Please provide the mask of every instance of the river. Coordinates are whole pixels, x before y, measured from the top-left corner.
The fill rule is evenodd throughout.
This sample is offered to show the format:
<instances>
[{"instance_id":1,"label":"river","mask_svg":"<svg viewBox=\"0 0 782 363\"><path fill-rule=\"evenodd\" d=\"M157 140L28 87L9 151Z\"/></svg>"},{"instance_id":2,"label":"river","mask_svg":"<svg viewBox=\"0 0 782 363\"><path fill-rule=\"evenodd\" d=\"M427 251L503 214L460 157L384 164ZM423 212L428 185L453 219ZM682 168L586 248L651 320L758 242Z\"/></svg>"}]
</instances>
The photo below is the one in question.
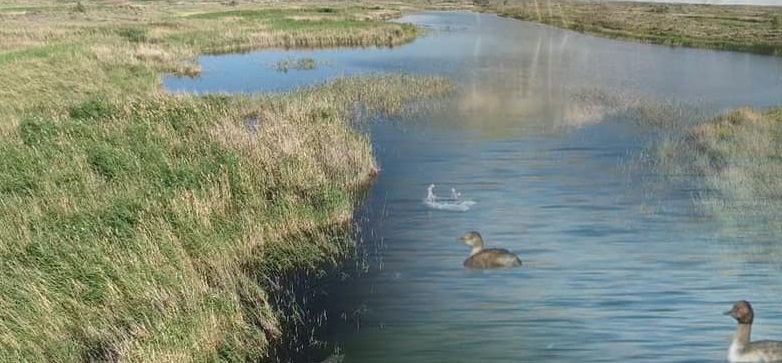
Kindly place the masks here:
<instances>
[{"instance_id":1,"label":"river","mask_svg":"<svg viewBox=\"0 0 782 363\"><path fill-rule=\"evenodd\" d=\"M447 75L460 85L460 92L441 107L399 120L376 120L369 128L382 171L358 214L360 250L366 254L367 272L338 297L350 306L344 314L355 318L352 328L337 335L345 362L722 362L736 322L722 314L737 299L750 299L756 310L755 338L782 339L782 278L782 247L763 221L736 229L701 209L695 201L701 187L696 177L672 180L654 161L655 146L663 134L684 130L692 121L743 105L762 107L782 105L782 58L731 52L669 47L609 40L525 22L469 12L423 12L400 19L428 27L429 35L397 48L310 50L280 50L200 57L203 73L198 79L168 77L163 81L169 91L226 92L280 91L316 83L336 76L383 72ZM525 265L518 269L473 271L461 267L470 250L456 239L468 230L479 230L490 247L503 247L519 254ZM422 202L431 183L437 196L449 196L451 187L476 204L465 211L433 210ZM315 69L280 71L274 67L280 60L310 58L317 62Z\"/></svg>"}]
</instances>

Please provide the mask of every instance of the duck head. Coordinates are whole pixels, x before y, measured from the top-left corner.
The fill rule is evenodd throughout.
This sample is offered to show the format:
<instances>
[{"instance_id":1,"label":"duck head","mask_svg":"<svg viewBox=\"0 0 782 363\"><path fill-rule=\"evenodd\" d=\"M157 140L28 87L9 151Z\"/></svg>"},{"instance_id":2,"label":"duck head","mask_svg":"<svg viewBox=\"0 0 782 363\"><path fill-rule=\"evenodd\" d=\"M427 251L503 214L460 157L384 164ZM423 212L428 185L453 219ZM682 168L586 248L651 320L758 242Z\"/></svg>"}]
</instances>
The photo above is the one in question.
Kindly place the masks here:
<instances>
[{"instance_id":1,"label":"duck head","mask_svg":"<svg viewBox=\"0 0 782 363\"><path fill-rule=\"evenodd\" d=\"M731 310L725 312L724 314L732 317L737 320L739 324L752 324L754 318L754 314L751 305L748 301L743 300L735 302Z\"/></svg>"},{"instance_id":2,"label":"duck head","mask_svg":"<svg viewBox=\"0 0 782 363\"><path fill-rule=\"evenodd\" d=\"M470 247L474 248L482 249L484 244L481 235L476 231L469 231L458 239Z\"/></svg>"}]
</instances>

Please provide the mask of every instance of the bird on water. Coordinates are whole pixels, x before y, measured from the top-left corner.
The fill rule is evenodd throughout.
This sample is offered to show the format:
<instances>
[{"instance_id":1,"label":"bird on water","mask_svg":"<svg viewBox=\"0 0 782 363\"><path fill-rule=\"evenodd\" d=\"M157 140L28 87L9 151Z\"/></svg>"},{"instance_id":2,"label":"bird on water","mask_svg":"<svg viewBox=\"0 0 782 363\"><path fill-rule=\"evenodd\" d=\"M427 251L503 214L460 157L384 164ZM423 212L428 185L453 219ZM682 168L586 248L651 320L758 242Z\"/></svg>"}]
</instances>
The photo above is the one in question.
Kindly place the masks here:
<instances>
[{"instance_id":1,"label":"bird on water","mask_svg":"<svg viewBox=\"0 0 782 363\"><path fill-rule=\"evenodd\" d=\"M476 231L470 231L461 236L460 240L472 248L470 255L464 262L465 267L477 269L500 268L505 268L521 266L522 262L519 257L506 249L494 248L484 248L484 242L480 234Z\"/></svg>"},{"instance_id":2,"label":"bird on water","mask_svg":"<svg viewBox=\"0 0 782 363\"><path fill-rule=\"evenodd\" d=\"M731 310L724 313L736 319L738 324L737 331L728 350L728 361L732 363L778 362L782 361L782 341L763 340L759 341L751 342L751 330L754 317L754 313L751 305L748 301L743 300L735 302Z\"/></svg>"}]
</instances>

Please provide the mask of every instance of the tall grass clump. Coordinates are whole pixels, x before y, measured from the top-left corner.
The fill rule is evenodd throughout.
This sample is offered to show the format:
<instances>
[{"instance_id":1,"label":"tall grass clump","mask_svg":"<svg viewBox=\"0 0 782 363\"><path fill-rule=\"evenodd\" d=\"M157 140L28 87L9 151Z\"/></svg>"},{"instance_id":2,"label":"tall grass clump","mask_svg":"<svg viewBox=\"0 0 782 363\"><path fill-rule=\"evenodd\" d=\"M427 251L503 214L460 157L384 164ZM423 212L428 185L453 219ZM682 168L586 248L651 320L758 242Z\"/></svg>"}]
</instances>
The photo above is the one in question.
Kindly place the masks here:
<instances>
[{"instance_id":1,"label":"tall grass clump","mask_svg":"<svg viewBox=\"0 0 782 363\"><path fill-rule=\"evenodd\" d=\"M77 1L74 7L74 11L81 13L85 13L86 12L86 8L82 2L80 1L82 0L77 0Z\"/></svg>"},{"instance_id":2,"label":"tall grass clump","mask_svg":"<svg viewBox=\"0 0 782 363\"><path fill-rule=\"evenodd\" d=\"M777 30L782 29L782 14L776 14L778 15L774 15L771 21L772 27L772 28Z\"/></svg>"},{"instance_id":3,"label":"tall grass clump","mask_svg":"<svg viewBox=\"0 0 782 363\"><path fill-rule=\"evenodd\" d=\"M286 356L273 348L303 343L296 300L287 296L286 276L315 276L346 259L352 251L349 229L358 190L378 171L367 137L353 130L355 108L362 108L365 116L401 113L411 101L443 95L450 87L441 79L404 76L350 78L286 94L255 96L158 96L137 100L94 95L85 101L31 111L20 117L9 136L0 140L0 265L0 361L251 361Z\"/></svg>"}]
</instances>

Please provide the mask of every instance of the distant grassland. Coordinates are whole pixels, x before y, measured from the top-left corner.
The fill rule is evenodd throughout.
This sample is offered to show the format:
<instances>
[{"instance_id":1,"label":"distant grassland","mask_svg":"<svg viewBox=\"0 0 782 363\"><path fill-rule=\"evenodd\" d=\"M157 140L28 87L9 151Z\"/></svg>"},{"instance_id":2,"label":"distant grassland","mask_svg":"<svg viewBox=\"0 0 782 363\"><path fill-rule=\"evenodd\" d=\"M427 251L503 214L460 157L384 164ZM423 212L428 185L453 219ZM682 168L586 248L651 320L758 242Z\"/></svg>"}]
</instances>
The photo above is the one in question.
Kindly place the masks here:
<instances>
[{"instance_id":1,"label":"distant grassland","mask_svg":"<svg viewBox=\"0 0 782 363\"><path fill-rule=\"evenodd\" d=\"M38 103L69 102L96 94L129 97L145 97L159 92L161 71L185 75L199 75L200 69L196 62L197 55L205 53L222 53L276 47L391 46L411 41L420 31L409 24L392 23L384 21L401 14L399 7L361 6L328 6L320 4L242 4L230 6L215 2L198 3L138 2L85 2L80 8L72 3L50 2L22 7L0 2L0 125L6 126L15 123L7 116Z\"/></svg>"},{"instance_id":2,"label":"distant grassland","mask_svg":"<svg viewBox=\"0 0 782 363\"><path fill-rule=\"evenodd\" d=\"M484 9L504 16L547 24L586 33L615 38L668 45L719 49L778 55L782 55L782 7L641 3L604 1L565 1L531 0L507 1L492 0L484 2Z\"/></svg>"},{"instance_id":3,"label":"distant grassland","mask_svg":"<svg viewBox=\"0 0 782 363\"><path fill-rule=\"evenodd\" d=\"M315 87L281 94L249 96L214 95L205 96L165 94L160 86L160 72L198 75L198 53L240 51L270 47L396 45L412 40L420 31L413 26L383 21L399 14L399 6L326 6L316 3L289 5L238 2L237 6L206 2L14 2L0 0L0 292L0 362L168 362L257 361L287 356L286 346L304 351L313 338L295 306L279 307L296 302L287 297L289 286L278 284L285 275L319 276L324 269L338 265L351 255L350 222L361 189L378 171L367 137L355 131L354 124L374 115L396 115L450 91L450 84L443 79L394 75L346 78Z\"/></svg>"}]
</instances>

